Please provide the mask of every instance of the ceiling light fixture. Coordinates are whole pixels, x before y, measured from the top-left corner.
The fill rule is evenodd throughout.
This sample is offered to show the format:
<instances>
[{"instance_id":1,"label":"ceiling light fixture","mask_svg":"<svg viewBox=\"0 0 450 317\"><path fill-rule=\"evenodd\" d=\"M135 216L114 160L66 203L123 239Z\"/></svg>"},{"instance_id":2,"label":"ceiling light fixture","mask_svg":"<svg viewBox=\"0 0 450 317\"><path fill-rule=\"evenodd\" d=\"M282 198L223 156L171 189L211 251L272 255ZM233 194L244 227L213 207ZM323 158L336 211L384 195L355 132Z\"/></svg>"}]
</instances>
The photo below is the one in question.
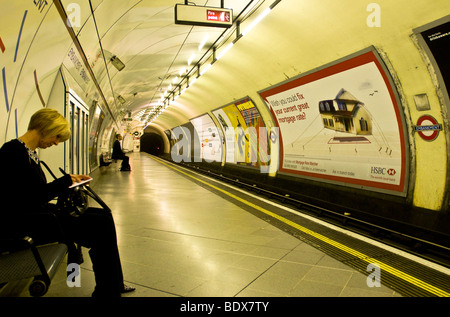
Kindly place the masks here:
<instances>
[{"instance_id":1,"label":"ceiling light fixture","mask_svg":"<svg viewBox=\"0 0 450 317\"><path fill-rule=\"evenodd\" d=\"M188 66L190 66L196 55L197 54L193 53L188 60Z\"/></svg>"},{"instance_id":2,"label":"ceiling light fixture","mask_svg":"<svg viewBox=\"0 0 450 317\"><path fill-rule=\"evenodd\" d=\"M198 48L199 51L201 51L204 46L209 38L209 34L207 33L200 44Z\"/></svg>"},{"instance_id":3,"label":"ceiling light fixture","mask_svg":"<svg viewBox=\"0 0 450 317\"><path fill-rule=\"evenodd\" d=\"M220 53L217 57L217 60L221 59L234 45L234 42L232 42L228 44Z\"/></svg>"},{"instance_id":4,"label":"ceiling light fixture","mask_svg":"<svg viewBox=\"0 0 450 317\"><path fill-rule=\"evenodd\" d=\"M203 69L200 73L200 75L204 75L212 66L212 64L209 64L204 68Z\"/></svg>"},{"instance_id":5,"label":"ceiling light fixture","mask_svg":"<svg viewBox=\"0 0 450 317\"><path fill-rule=\"evenodd\" d=\"M121 102L123 104L126 102L124 98L120 95L116 98L120 101L118 102Z\"/></svg>"},{"instance_id":6,"label":"ceiling light fixture","mask_svg":"<svg viewBox=\"0 0 450 317\"><path fill-rule=\"evenodd\" d=\"M261 15L260 15L242 32L242 36L244 36L248 34L256 25L270 13L271 9L269 6Z\"/></svg>"},{"instance_id":7,"label":"ceiling light fixture","mask_svg":"<svg viewBox=\"0 0 450 317\"><path fill-rule=\"evenodd\" d=\"M222 58L234 45L240 38L246 35L259 23L270 13L273 8L281 2L281 0L276 0L255 19L249 25L237 38L226 46L219 54L214 62L205 66L203 70L199 71L199 76L193 78L190 82L188 76L184 77L187 81L187 86L178 93L172 100L175 100L196 82L199 77L207 72L211 68L213 63L218 60ZM155 116L148 121L143 130L158 117L170 104L170 100L167 99L171 93L174 94L173 90L166 98L164 94L159 102L166 104L166 101L168 101L166 106ZM209 35L207 34L199 46L199 52L203 47L207 40ZM195 57L195 53L191 55L188 61L188 66L190 66L192 62ZM184 68L180 71L179 75L182 76L188 71ZM195 67L200 69L200 60ZM177 86L181 89L182 82ZM215 46L213 49L216 50Z\"/></svg>"},{"instance_id":8,"label":"ceiling light fixture","mask_svg":"<svg viewBox=\"0 0 450 317\"><path fill-rule=\"evenodd\" d=\"M120 71L125 67L125 65L118 57L114 55L115 56L112 56L110 60L113 66L116 67L117 70Z\"/></svg>"}]
</instances>

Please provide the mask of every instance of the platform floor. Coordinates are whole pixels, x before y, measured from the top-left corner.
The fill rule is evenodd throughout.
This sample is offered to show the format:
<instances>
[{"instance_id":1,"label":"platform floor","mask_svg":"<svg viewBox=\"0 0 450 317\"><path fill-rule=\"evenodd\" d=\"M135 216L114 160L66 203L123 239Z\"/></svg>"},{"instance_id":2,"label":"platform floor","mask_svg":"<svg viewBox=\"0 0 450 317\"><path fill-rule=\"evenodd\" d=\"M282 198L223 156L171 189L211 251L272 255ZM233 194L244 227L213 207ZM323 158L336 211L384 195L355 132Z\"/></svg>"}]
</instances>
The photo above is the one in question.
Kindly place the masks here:
<instances>
[{"instance_id":1,"label":"platform floor","mask_svg":"<svg viewBox=\"0 0 450 317\"><path fill-rule=\"evenodd\" d=\"M249 212L246 208L212 191L145 153L129 153L132 172L119 172L120 162L96 169L92 174L95 180L91 185L95 190L112 209L118 233L118 242L126 283L136 287L136 291L125 295L129 297L402 297L399 293L381 283L381 287L368 287L367 275L349 266L296 237ZM46 297L90 297L94 287L94 275L86 248L84 254L85 261L81 266L81 287L69 288L66 284L66 273L64 263L54 279ZM21 296L29 296L25 290Z\"/></svg>"}]
</instances>

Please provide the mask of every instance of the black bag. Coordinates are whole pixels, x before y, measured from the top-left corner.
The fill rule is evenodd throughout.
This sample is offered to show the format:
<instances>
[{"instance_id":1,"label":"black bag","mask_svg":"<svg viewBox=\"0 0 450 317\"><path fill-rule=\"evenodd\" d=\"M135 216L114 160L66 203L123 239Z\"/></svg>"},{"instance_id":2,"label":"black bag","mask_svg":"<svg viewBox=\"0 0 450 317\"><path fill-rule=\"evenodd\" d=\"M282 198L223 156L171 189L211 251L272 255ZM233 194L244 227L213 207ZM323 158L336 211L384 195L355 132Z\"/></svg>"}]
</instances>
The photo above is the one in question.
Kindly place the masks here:
<instances>
[{"instance_id":1,"label":"black bag","mask_svg":"<svg viewBox=\"0 0 450 317\"><path fill-rule=\"evenodd\" d=\"M88 209L89 205L88 196L93 198L107 211L111 211L109 208L92 189L87 186L83 185L79 185L79 186L68 188L61 194L58 197L56 205L58 212L67 214L74 217L78 217L84 213ZM48 166L44 161L40 161L46 168L52 176L56 179L56 177ZM60 167L60 171L64 174L66 173Z\"/></svg>"},{"instance_id":2,"label":"black bag","mask_svg":"<svg viewBox=\"0 0 450 317\"><path fill-rule=\"evenodd\" d=\"M62 194L58 196L57 204L56 205L59 212L66 213L74 217L78 217L84 213L89 207L89 202L88 197L93 198L96 202L100 204L104 211L111 212L111 210L101 198L95 193L93 189L86 185L81 185L71 188L69 188Z\"/></svg>"},{"instance_id":3,"label":"black bag","mask_svg":"<svg viewBox=\"0 0 450 317\"><path fill-rule=\"evenodd\" d=\"M66 189L62 194L58 196L57 203L56 205L58 212L66 213L74 217L78 217L84 213L87 209L89 207L88 196L87 192L83 185L82 185Z\"/></svg>"},{"instance_id":4,"label":"black bag","mask_svg":"<svg viewBox=\"0 0 450 317\"><path fill-rule=\"evenodd\" d=\"M74 217L78 217L84 213L88 207L88 195L86 189L81 185L71 188L67 188L64 192L59 195L56 203L57 211L61 213L65 213L69 215ZM57 179L55 175L44 161L40 161L50 173L54 179ZM65 175L67 174L60 167L60 171Z\"/></svg>"},{"instance_id":5,"label":"black bag","mask_svg":"<svg viewBox=\"0 0 450 317\"><path fill-rule=\"evenodd\" d=\"M111 209L103 201L89 186L81 185L67 189L63 193L58 196L56 207L57 207L57 212L63 213L74 217L78 217L84 213L88 209L89 205L88 196L92 197L97 202L102 206L104 211L111 212ZM68 263L75 263L82 264L84 261L80 245L72 243L68 245ZM52 176L56 179L56 177L44 161L40 161L46 168ZM64 174L66 174L61 168L60 171Z\"/></svg>"}]
</instances>

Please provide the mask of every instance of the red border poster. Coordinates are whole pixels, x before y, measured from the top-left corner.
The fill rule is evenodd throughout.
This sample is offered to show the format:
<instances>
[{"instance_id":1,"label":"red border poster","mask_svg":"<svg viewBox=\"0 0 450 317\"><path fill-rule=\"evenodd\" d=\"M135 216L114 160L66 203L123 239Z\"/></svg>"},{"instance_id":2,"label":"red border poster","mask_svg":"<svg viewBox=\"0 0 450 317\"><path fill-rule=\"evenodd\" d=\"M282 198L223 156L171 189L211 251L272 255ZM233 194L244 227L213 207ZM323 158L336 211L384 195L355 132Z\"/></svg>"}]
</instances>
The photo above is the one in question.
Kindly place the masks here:
<instances>
[{"instance_id":1,"label":"red border poster","mask_svg":"<svg viewBox=\"0 0 450 317\"><path fill-rule=\"evenodd\" d=\"M406 154L402 120L395 94L387 75L373 50L258 92L269 108L280 132L280 172L326 181L337 182L359 187L369 187L384 191L401 193L405 192Z\"/></svg>"}]
</instances>

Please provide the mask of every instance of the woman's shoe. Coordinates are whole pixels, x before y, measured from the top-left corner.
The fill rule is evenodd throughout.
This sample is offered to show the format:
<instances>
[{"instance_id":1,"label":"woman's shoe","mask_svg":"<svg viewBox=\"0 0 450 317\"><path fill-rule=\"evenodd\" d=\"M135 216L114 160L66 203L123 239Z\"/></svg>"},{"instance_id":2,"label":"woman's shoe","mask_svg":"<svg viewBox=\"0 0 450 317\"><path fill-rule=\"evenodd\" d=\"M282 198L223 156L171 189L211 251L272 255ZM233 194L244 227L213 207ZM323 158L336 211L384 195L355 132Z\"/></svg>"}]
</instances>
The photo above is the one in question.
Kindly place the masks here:
<instances>
[{"instance_id":1,"label":"woman's shoe","mask_svg":"<svg viewBox=\"0 0 450 317\"><path fill-rule=\"evenodd\" d=\"M122 295L124 293L128 293L136 290L134 289L136 288L129 286L128 286L124 284L124 286L122 290L121 291Z\"/></svg>"}]
</instances>

